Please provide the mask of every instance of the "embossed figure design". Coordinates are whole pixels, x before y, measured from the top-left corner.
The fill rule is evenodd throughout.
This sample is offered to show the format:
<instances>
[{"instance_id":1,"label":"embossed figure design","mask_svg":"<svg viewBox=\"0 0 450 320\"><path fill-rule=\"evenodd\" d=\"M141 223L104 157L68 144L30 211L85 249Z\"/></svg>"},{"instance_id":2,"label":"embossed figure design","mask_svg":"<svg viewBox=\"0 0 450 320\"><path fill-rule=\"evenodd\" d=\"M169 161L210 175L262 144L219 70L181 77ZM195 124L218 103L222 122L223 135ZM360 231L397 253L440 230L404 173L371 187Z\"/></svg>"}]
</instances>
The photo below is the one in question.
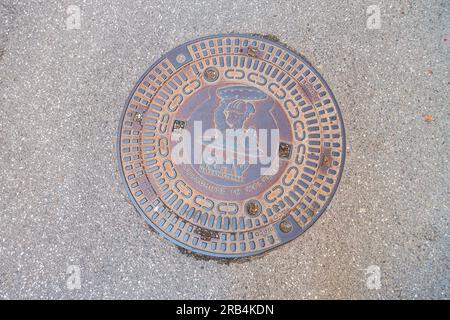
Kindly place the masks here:
<instances>
[{"instance_id":1,"label":"embossed figure design","mask_svg":"<svg viewBox=\"0 0 450 320\"><path fill-rule=\"evenodd\" d=\"M325 210L336 191L344 165L345 153L345 138L343 122L337 103L330 89L318 72L300 55L280 44L256 36L231 34L205 37L183 44L166 54L148 69L131 92L123 111L118 132L118 151L119 169L128 193L137 209L151 226L166 238L190 251L217 257L235 258L259 254L296 238L310 227ZM229 129L265 129L279 132L279 143L269 151L277 156L278 168L273 174L261 175L261 164L237 163L212 164L175 162L172 152L177 141L175 136L180 130L194 134L196 123L201 123L203 129L213 128L223 132Z\"/></svg>"}]
</instances>

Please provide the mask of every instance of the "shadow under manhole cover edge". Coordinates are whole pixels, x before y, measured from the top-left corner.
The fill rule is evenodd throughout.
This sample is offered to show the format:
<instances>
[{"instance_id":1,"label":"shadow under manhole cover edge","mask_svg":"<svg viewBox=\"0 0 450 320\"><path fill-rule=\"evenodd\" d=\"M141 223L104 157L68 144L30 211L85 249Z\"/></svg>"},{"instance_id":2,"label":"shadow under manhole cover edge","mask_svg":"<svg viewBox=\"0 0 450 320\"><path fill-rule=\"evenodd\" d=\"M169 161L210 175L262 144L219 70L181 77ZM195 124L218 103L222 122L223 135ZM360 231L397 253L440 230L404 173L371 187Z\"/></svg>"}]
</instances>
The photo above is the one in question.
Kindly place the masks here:
<instances>
[{"instance_id":1,"label":"shadow under manhole cover edge","mask_svg":"<svg viewBox=\"0 0 450 320\"><path fill-rule=\"evenodd\" d=\"M195 39L173 49L152 65L139 80L129 95L120 120L117 143L119 171L133 204L149 225L175 244L194 253L223 258L236 258L256 255L293 240L307 230L320 216L328 206L340 181L345 161L345 132L342 117L335 97L319 73L299 54L282 44L259 36L242 34L224 34ZM261 173L262 164L176 164L173 154L181 131L193 134L211 128L224 132L228 129L254 129L258 140L262 133L259 129L275 130L279 133L278 154L279 169L272 174L266 175ZM204 151L208 144L202 141L199 150L192 143L192 150Z\"/></svg>"}]
</instances>

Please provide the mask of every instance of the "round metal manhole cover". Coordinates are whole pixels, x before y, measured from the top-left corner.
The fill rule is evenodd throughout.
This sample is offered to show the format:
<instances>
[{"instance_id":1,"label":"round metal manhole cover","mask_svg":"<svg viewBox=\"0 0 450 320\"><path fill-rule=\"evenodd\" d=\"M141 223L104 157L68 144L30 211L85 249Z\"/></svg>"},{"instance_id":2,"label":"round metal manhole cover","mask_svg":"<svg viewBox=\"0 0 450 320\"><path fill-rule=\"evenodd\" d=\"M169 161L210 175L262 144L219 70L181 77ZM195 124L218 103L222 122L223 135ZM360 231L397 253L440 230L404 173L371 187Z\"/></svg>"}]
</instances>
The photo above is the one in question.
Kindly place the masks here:
<instances>
[{"instance_id":1,"label":"round metal manhole cover","mask_svg":"<svg viewBox=\"0 0 450 320\"><path fill-rule=\"evenodd\" d=\"M233 258L254 255L281 245L299 236L313 224L326 208L334 194L342 173L345 155L345 137L342 119L337 103L331 91L319 73L300 55L280 44L255 36L231 34L206 37L183 44L162 57L146 71L130 94L122 115L118 135L118 155L120 171L128 192L135 206L151 226L176 244L194 252L212 256Z\"/></svg>"}]
</instances>

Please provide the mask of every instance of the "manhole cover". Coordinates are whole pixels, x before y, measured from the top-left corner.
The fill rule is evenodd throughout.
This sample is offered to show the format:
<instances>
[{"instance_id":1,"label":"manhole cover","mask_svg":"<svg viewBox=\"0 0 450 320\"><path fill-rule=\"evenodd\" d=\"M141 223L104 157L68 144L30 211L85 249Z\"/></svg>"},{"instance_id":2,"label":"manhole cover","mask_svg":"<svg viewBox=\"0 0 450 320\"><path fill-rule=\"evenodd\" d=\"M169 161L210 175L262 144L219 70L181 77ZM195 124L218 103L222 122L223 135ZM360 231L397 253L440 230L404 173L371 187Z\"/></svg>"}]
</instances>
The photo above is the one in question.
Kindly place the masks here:
<instances>
[{"instance_id":1,"label":"manhole cover","mask_svg":"<svg viewBox=\"0 0 450 320\"><path fill-rule=\"evenodd\" d=\"M338 185L344 164L345 140L343 123L335 98L320 74L298 54L280 44L254 36L233 34L206 37L189 42L174 49L153 64L140 79L131 93L122 114L118 135L118 155L120 171L128 192L135 206L153 228L178 245L195 252L218 257L240 257L258 254L294 239L310 227L327 207Z\"/></svg>"}]
</instances>

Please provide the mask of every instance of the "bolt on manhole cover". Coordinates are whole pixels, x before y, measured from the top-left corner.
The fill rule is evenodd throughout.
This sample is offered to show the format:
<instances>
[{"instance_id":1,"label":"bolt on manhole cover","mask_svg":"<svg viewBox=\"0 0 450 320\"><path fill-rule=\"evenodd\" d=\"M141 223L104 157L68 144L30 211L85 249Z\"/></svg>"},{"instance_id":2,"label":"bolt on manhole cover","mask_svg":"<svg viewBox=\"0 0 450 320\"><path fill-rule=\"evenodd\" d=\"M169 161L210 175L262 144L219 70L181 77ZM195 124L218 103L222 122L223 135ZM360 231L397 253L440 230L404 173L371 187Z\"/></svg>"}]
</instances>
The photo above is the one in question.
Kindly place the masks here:
<instances>
[{"instance_id":1,"label":"bolt on manhole cover","mask_svg":"<svg viewBox=\"0 0 450 320\"><path fill-rule=\"evenodd\" d=\"M191 251L212 256L233 258L254 255L268 250L294 239L308 229L324 211L334 195L342 173L345 155L345 138L342 118L335 98L320 74L300 55L280 44L256 36L231 34L206 37L183 44L163 56L146 71L130 94L122 115L118 135L118 155L120 171L128 192L135 206L149 224L166 238Z\"/></svg>"}]
</instances>

